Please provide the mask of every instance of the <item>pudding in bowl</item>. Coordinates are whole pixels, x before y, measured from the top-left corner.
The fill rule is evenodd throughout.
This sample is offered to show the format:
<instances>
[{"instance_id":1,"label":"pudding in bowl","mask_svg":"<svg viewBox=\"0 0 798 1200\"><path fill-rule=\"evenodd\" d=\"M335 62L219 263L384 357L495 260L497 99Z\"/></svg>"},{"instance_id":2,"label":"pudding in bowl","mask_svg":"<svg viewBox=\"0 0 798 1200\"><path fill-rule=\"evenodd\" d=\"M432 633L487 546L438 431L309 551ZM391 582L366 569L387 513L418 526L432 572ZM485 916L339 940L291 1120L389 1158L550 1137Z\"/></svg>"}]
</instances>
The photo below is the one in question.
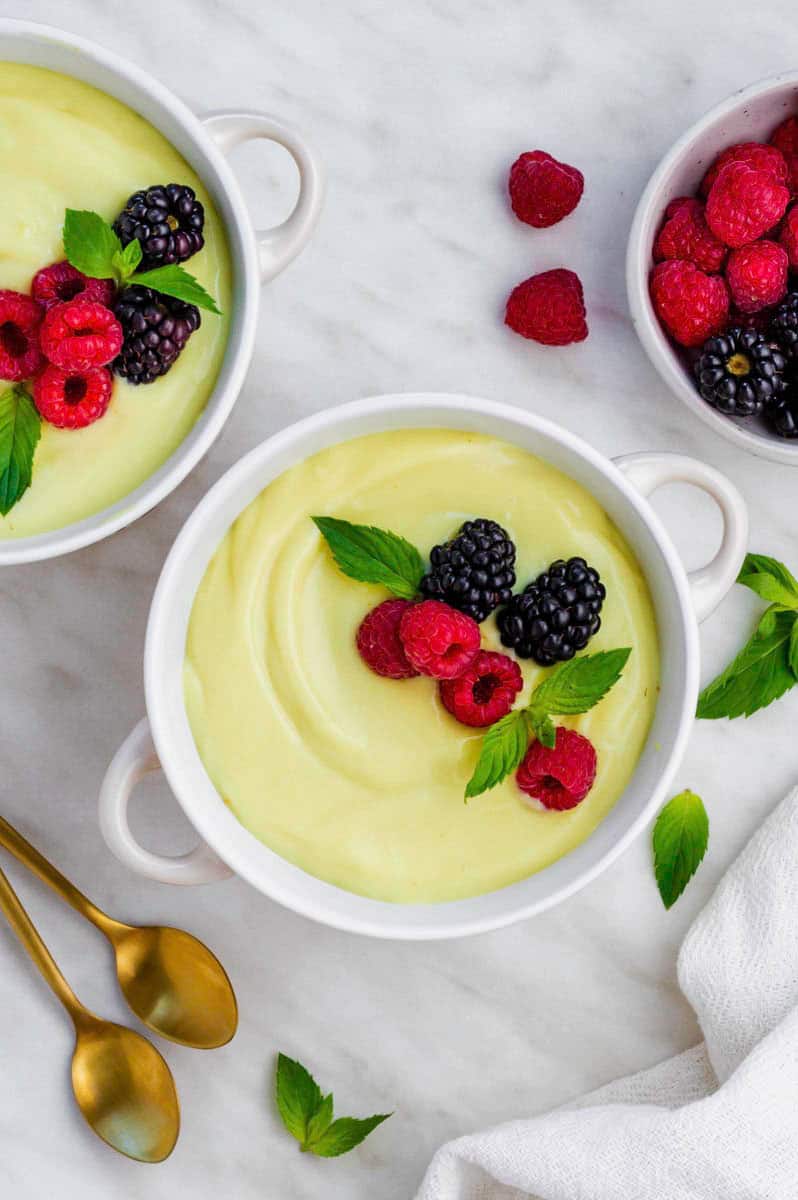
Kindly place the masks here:
<instances>
[{"instance_id":1,"label":"pudding in bowl","mask_svg":"<svg viewBox=\"0 0 798 1200\"><path fill-rule=\"evenodd\" d=\"M586 488L531 453L491 435L441 428L408 428L358 437L325 448L279 475L239 514L212 557L195 597L189 621L184 670L184 707L206 772L235 817L271 850L311 875L357 895L400 904L435 904L478 896L529 878L582 844L613 808L634 773L655 713L659 681L658 629L646 580L627 541ZM438 688L430 677L385 678L372 671L358 652L356 636L366 614L390 596L385 588L344 576L312 518L322 515L392 531L416 546L425 558L469 520L483 518L498 523L515 545L516 593L559 560L584 559L599 574L605 591L600 627L578 656L626 647L631 650L619 681L585 714L553 718L557 725L577 730L596 750L595 782L577 806L559 812L530 802L512 774L464 804L464 791L480 756L485 728L465 725L442 704ZM514 702L519 708L553 671L503 645L494 610L479 625L482 650L517 660L524 683Z\"/></svg>"},{"instance_id":2,"label":"pudding in bowl","mask_svg":"<svg viewBox=\"0 0 798 1200\"><path fill-rule=\"evenodd\" d=\"M73 77L25 64L0 61L0 139L8 166L0 203L0 290L27 294L38 271L65 258L62 236L66 209L89 210L112 222L136 191L175 182L192 190L204 209L204 246L188 260L187 267L216 301L222 315L203 313L201 322L168 372L147 385L134 386L114 370L109 403L101 418L81 428L57 427L43 413L30 486L0 521L0 539L29 538L78 522L119 502L157 471L188 436L212 393L224 357L229 325L232 270L225 228L198 175L155 127L115 98Z\"/></svg>"}]
</instances>

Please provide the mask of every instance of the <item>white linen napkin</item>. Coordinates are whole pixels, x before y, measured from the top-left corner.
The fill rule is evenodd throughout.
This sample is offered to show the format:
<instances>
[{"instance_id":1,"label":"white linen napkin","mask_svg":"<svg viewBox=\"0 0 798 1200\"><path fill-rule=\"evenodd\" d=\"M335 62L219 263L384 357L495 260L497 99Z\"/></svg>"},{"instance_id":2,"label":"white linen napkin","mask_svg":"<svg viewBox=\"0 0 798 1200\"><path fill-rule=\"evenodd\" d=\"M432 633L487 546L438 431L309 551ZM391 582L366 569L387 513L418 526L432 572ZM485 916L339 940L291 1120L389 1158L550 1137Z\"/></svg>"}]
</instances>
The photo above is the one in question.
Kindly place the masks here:
<instances>
[{"instance_id":1,"label":"white linen napkin","mask_svg":"<svg viewBox=\"0 0 798 1200\"><path fill-rule=\"evenodd\" d=\"M688 933L678 958L679 981L699 1020L706 1042L652 1069L611 1084L563 1108L533 1119L519 1120L448 1143L434 1157L416 1200L655 1200L787 1200L798 1195L798 787L787 796L739 856Z\"/></svg>"}]
</instances>

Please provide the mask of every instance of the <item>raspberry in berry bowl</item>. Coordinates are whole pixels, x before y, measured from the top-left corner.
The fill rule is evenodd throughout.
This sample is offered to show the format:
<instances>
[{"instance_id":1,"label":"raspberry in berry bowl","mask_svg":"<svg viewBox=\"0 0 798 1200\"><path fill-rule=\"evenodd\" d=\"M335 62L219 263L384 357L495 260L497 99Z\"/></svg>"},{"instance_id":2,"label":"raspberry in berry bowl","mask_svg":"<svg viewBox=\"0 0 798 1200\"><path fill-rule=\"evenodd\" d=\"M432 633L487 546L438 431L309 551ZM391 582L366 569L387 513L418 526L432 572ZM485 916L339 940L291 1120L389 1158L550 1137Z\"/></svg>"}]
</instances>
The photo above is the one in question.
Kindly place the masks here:
<instances>
[{"instance_id":1,"label":"raspberry in berry bowl","mask_svg":"<svg viewBox=\"0 0 798 1200\"><path fill-rule=\"evenodd\" d=\"M763 457L798 465L798 177L798 73L789 72L741 90L705 115L676 142L655 171L638 205L627 248L627 284L631 311L637 334L664 381L700 418L728 440Z\"/></svg>"},{"instance_id":2,"label":"raspberry in berry bowl","mask_svg":"<svg viewBox=\"0 0 798 1200\"><path fill-rule=\"evenodd\" d=\"M211 445L234 404L252 351L260 284L286 266L310 236L320 207L321 172L301 138L270 118L255 113L220 114L199 120L159 84L106 50L59 31L18 21L0 20L0 130L8 161L0 207L0 465L0 564L46 558L93 542L131 522L171 491ZM280 232L253 233L236 183L221 152L235 142L258 137L282 142L298 162L301 184L297 209Z\"/></svg>"},{"instance_id":3,"label":"raspberry in berry bowl","mask_svg":"<svg viewBox=\"0 0 798 1200\"><path fill-rule=\"evenodd\" d=\"M475 932L542 910L605 867L644 824L667 788L694 714L698 679L697 624L734 581L746 544L745 512L734 489L709 467L675 455L640 455L615 466L573 436L519 409L459 396L380 397L329 410L275 436L229 471L192 514L167 561L153 601L144 660L148 715L116 755L103 784L100 811L105 840L125 864L165 881L197 883L235 870L267 894L324 922L381 936L436 937ZM678 476L708 490L722 508L727 532L718 558L689 582L666 535L642 495ZM126 819L127 801L144 764L154 762L154 743L170 784L206 844L180 859L168 860L138 846Z\"/></svg>"}]
</instances>

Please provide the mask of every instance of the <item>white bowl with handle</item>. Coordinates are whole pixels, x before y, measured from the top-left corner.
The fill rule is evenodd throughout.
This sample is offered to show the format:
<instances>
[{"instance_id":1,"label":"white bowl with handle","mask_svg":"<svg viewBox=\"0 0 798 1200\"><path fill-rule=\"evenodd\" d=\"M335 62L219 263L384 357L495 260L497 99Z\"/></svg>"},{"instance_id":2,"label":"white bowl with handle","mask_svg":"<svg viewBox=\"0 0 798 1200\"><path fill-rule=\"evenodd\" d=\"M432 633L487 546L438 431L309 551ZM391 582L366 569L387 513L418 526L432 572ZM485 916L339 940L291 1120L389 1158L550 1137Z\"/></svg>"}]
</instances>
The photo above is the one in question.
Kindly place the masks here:
<instances>
[{"instance_id":1,"label":"white bowl with handle","mask_svg":"<svg viewBox=\"0 0 798 1200\"><path fill-rule=\"evenodd\" d=\"M465 396L411 394L364 399L311 417L268 439L233 466L207 494L186 522L167 559L154 595L147 631L144 667L147 716L131 733L110 764L100 793L100 824L109 847L125 866L158 881L189 885L211 882L235 873L272 898L299 913L338 928L379 937L415 939L447 938L481 932L539 913L578 890L606 868L644 827L665 798L684 749L694 716L699 686L698 622L708 615L732 586L745 553L748 528L746 508L736 488L720 473L695 459L667 453L632 454L612 462L571 433L523 410ZM648 739L631 781L607 817L584 843L555 863L523 881L474 898L435 904L399 905L366 898L314 878L268 849L241 825L216 791L198 754L183 702L183 664L188 624L195 595L210 560L233 521L273 478L326 447L366 434L422 426L488 433L540 456L587 488L608 513L635 551L653 596L661 647L661 693ZM688 576L668 535L645 497L675 480L694 484L715 499L723 518L722 544L710 563ZM192 852L169 858L143 848L128 823L128 801L141 776L159 767L202 841Z\"/></svg>"},{"instance_id":2,"label":"white bowl with handle","mask_svg":"<svg viewBox=\"0 0 798 1200\"><path fill-rule=\"evenodd\" d=\"M649 293L649 279L653 264L652 249L668 203L679 196L696 195L704 174L721 151L737 143L750 141L767 142L775 129L788 115L798 115L798 71L788 71L741 89L706 113L675 142L656 168L639 201L628 240L626 266L627 293L633 324L644 349L667 386L706 424L731 443L763 458L798 466L798 440L784 440L768 429L762 418L732 418L722 415L698 394L689 366L688 357L669 337L655 313Z\"/></svg>"},{"instance_id":3,"label":"white bowl with handle","mask_svg":"<svg viewBox=\"0 0 798 1200\"><path fill-rule=\"evenodd\" d=\"M242 386L253 352L261 287L283 270L307 243L319 218L325 179L319 157L302 135L276 117L255 111L233 110L198 116L162 84L137 67L98 45L51 27L10 19L0 19L0 59L43 67L80 79L123 102L150 122L190 164L208 190L226 228L233 270L233 297L229 335L218 379L206 406L190 433L165 463L134 491L100 512L63 528L31 537L0 540L0 565L50 558L89 545L125 527L159 503L185 478L211 446L230 414ZM272 229L254 230L236 179L225 157L235 145L258 138L281 144L292 156L299 172L299 193L294 209L284 222Z\"/></svg>"}]
</instances>

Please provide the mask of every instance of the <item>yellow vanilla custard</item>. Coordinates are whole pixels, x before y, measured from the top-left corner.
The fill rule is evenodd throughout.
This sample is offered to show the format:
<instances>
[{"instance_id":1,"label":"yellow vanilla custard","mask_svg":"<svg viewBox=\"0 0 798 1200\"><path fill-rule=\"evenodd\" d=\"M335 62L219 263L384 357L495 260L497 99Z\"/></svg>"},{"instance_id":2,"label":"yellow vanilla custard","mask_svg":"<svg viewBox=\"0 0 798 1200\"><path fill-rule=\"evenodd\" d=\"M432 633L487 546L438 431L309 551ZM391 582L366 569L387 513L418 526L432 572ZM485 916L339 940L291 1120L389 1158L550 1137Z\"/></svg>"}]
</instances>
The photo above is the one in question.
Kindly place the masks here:
<instances>
[{"instance_id":1,"label":"yellow vanilla custard","mask_svg":"<svg viewBox=\"0 0 798 1200\"><path fill-rule=\"evenodd\" d=\"M133 192L152 185L176 182L192 186L205 207L205 247L184 265L216 299L225 316L202 312L202 327L194 333L171 372L149 385L133 386L115 376L112 401L104 418L81 430L60 430L44 422L34 461L32 486L5 518L0 518L0 538L31 536L68 525L112 505L144 482L181 444L205 406L220 370L228 331L231 291L231 265L224 227L198 177L181 156L153 126L121 102L76 79L33 66L0 61L0 147L4 168L0 199L0 287L28 293L36 271L65 257L61 234L66 208L89 209L112 221Z\"/></svg>"},{"instance_id":2,"label":"yellow vanilla custard","mask_svg":"<svg viewBox=\"0 0 798 1200\"><path fill-rule=\"evenodd\" d=\"M185 702L196 745L212 782L241 823L276 853L313 875L358 894L399 903L451 901L496 889L534 874L583 842L616 802L632 775L649 729L657 699L659 664L655 618L646 581L628 544L589 492L544 461L500 439L457 431L430 429L371 434L322 451L276 478L238 517L217 549L197 592L190 619L185 660ZM599 571L607 592L600 630L589 644L589 651L627 646L633 650L622 677L605 699L587 714L562 721L591 738L598 755L597 781L583 803L569 812L531 808L512 779L464 804L464 789L477 760L483 730L463 726L442 707L435 681L422 677L397 682L373 674L358 656L354 637L365 613L388 596L386 590L354 581L340 572L310 515L330 515L395 531L413 542L425 556L469 518L490 517L506 528L516 544L519 589L557 559L580 555ZM525 685L519 704L547 673L530 661L521 661ZM481 625L483 648L502 650L493 615Z\"/></svg>"}]
</instances>

